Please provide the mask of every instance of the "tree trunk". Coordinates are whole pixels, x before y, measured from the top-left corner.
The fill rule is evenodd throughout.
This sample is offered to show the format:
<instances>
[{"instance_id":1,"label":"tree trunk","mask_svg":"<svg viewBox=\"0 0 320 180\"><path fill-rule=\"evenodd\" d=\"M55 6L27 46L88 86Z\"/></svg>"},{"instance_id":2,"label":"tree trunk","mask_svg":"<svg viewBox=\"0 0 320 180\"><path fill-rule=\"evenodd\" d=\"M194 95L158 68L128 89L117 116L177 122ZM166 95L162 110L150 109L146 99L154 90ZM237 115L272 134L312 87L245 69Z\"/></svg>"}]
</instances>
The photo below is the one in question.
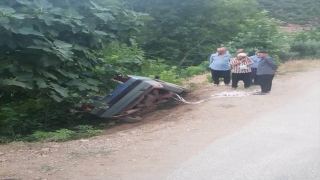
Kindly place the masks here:
<instances>
[{"instance_id":1,"label":"tree trunk","mask_svg":"<svg viewBox=\"0 0 320 180\"><path fill-rule=\"evenodd\" d=\"M199 43L198 42L197 46L191 49L187 52L185 53L183 59L180 61L179 66L181 66L185 61L192 51L198 47L202 45L201 44L206 40L204 39Z\"/></svg>"}]
</instances>

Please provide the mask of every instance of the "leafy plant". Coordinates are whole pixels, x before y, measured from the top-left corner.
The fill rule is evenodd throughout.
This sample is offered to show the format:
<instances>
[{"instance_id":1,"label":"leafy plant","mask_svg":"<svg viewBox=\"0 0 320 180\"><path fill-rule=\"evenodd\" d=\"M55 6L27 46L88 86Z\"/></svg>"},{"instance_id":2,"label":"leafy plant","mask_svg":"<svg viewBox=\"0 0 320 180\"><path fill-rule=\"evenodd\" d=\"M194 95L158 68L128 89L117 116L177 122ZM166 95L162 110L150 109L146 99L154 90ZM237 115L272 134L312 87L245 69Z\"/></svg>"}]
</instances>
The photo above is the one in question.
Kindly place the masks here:
<instances>
[{"instance_id":1,"label":"leafy plant","mask_svg":"<svg viewBox=\"0 0 320 180\"><path fill-rule=\"evenodd\" d=\"M53 132L39 131L37 131L23 139L23 140L32 141L54 142L62 142L70 140L84 138L88 138L93 136L97 136L105 131L98 129L94 129L93 126L85 125L79 125L74 128L74 130L64 129L60 129Z\"/></svg>"},{"instance_id":2,"label":"leafy plant","mask_svg":"<svg viewBox=\"0 0 320 180\"><path fill-rule=\"evenodd\" d=\"M204 62L197 66L190 66L186 68L181 70L180 75L180 76L184 78L191 77L197 75L199 75L208 71L209 62L208 61L204 61Z\"/></svg>"},{"instance_id":3,"label":"leafy plant","mask_svg":"<svg viewBox=\"0 0 320 180\"><path fill-rule=\"evenodd\" d=\"M87 125L79 125L75 127L77 133L83 136L92 137L92 136L96 136L104 132L103 130L95 129L94 130L93 126Z\"/></svg>"},{"instance_id":4,"label":"leafy plant","mask_svg":"<svg viewBox=\"0 0 320 180\"><path fill-rule=\"evenodd\" d=\"M160 0L156 1L144 0L135 0L127 1L123 0L129 7L135 11L149 14L154 19L146 22L146 28L142 28L142 33L134 33L137 38L137 43L146 53L147 59L165 59L167 64L174 66L195 66L200 64L205 59L219 46L223 43L228 42L242 30L238 24L245 24L244 20L255 16L257 12L257 3L252 0L245 1L231 0L179 0Z\"/></svg>"},{"instance_id":5,"label":"leafy plant","mask_svg":"<svg viewBox=\"0 0 320 180\"><path fill-rule=\"evenodd\" d=\"M17 0L2 0L0 3L1 16L0 14L0 90L4 93L5 98L10 99L10 95L13 91L18 98L25 97L34 97L38 95L49 96L56 101L60 102L64 99L69 98L71 94L79 94L83 97L91 93L107 92L112 86L112 78L116 71L112 65L107 63L100 58L98 52L102 49L108 46L109 42L116 41L128 42L131 39L130 32L139 30L138 29L143 23L137 19L140 14L112 4L107 4L102 0L93 0L89 1L85 0L39 0L35 1ZM95 70L95 66L103 69L103 73ZM127 37L122 36L123 32L127 34Z\"/></svg>"},{"instance_id":6,"label":"leafy plant","mask_svg":"<svg viewBox=\"0 0 320 180\"><path fill-rule=\"evenodd\" d=\"M256 0L259 4L259 9L262 10L268 10L271 17L279 19L287 23L302 24L302 25L309 24L319 24L318 20L320 12L319 8L318 8L320 4L318 0L307 0L303 1L295 0Z\"/></svg>"},{"instance_id":7,"label":"leafy plant","mask_svg":"<svg viewBox=\"0 0 320 180\"><path fill-rule=\"evenodd\" d=\"M314 29L296 34L293 37L293 41L290 45L290 52L292 53L296 53L299 55L296 55L297 59L305 59L320 58L319 47L320 49L320 28L314 28Z\"/></svg>"},{"instance_id":8,"label":"leafy plant","mask_svg":"<svg viewBox=\"0 0 320 180\"><path fill-rule=\"evenodd\" d=\"M182 84L182 80L177 74L177 68L178 67L174 66L168 70L166 70L160 73L161 80L169 82L180 85Z\"/></svg>"},{"instance_id":9,"label":"leafy plant","mask_svg":"<svg viewBox=\"0 0 320 180\"><path fill-rule=\"evenodd\" d=\"M70 139L75 132L67 129L61 129L54 132L49 132L37 131L32 134L27 138L31 140L42 141L46 141L46 142L50 141L57 142L61 142L65 141L70 140Z\"/></svg>"},{"instance_id":10,"label":"leafy plant","mask_svg":"<svg viewBox=\"0 0 320 180\"><path fill-rule=\"evenodd\" d=\"M291 45L291 52L297 52L299 55L299 59L305 59L320 58L320 51L319 53L320 46L320 42L318 42L311 40L307 40L309 41L301 42L297 42Z\"/></svg>"},{"instance_id":11,"label":"leafy plant","mask_svg":"<svg viewBox=\"0 0 320 180\"><path fill-rule=\"evenodd\" d=\"M144 60L144 51L134 45L133 46L129 46L124 44L121 45L117 43L111 43L106 48L101 51L102 56L103 54L103 59L105 63L112 65L118 73L129 74L142 71L141 67Z\"/></svg>"},{"instance_id":12,"label":"leafy plant","mask_svg":"<svg viewBox=\"0 0 320 180\"><path fill-rule=\"evenodd\" d=\"M72 125L74 120L81 118L83 114L76 114L69 112L73 104L65 102L61 103L57 103L53 100L49 98L39 98L35 99L28 99L22 100L18 102L7 103L0 106L0 135L7 136L19 135L23 135L31 133L38 130L50 130L58 129L62 127L66 127Z\"/></svg>"},{"instance_id":13,"label":"leafy plant","mask_svg":"<svg viewBox=\"0 0 320 180\"><path fill-rule=\"evenodd\" d=\"M246 19L244 24L240 25L242 31L232 40L234 41L229 42L229 47L231 47L231 50L235 52L237 48L238 49L244 48L248 54L253 54L257 50L263 49L268 51L268 53L272 56L276 55L276 53L282 50L285 45L285 41L286 35L280 32L279 32L277 28L278 22L274 20L267 18L266 12L261 12L255 15L256 16L251 18Z\"/></svg>"}]
</instances>

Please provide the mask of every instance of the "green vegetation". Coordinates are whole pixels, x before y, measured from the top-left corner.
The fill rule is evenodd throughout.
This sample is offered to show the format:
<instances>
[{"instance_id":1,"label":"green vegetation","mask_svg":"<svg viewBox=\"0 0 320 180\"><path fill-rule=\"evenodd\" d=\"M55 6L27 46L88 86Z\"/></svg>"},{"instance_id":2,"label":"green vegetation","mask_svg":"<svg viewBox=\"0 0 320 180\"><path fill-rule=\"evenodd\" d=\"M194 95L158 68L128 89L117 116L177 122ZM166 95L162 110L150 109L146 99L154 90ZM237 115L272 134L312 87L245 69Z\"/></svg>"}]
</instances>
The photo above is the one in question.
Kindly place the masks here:
<instances>
[{"instance_id":1,"label":"green vegetation","mask_svg":"<svg viewBox=\"0 0 320 180\"><path fill-rule=\"evenodd\" d=\"M265 49L281 63L280 59L292 59L294 53L301 58L308 56L318 56L319 42L319 33L318 29L293 36L285 35L277 30L278 22L268 17L266 12L259 10L257 1L251 0L247 1L229 0L169 0L132 0L128 2L119 0L1 0L0 6L0 141L20 140L31 141L65 141L71 139L94 136L102 133L101 128L112 126L116 122L98 119L78 110L82 104L90 101L90 96L107 94L114 86L113 77L117 74L127 75L132 74L150 77L160 76L162 80L181 85L183 79L206 72L208 67L208 59L211 53L222 44L226 45L232 54L239 48L244 48L251 54L258 49Z\"/></svg>"},{"instance_id":2,"label":"green vegetation","mask_svg":"<svg viewBox=\"0 0 320 180\"><path fill-rule=\"evenodd\" d=\"M155 1L145 0L132 0L128 2L128 6L135 11L149 14L154 19L146 21L146 26L142 30L140 34L136 34L137 38L137 43L145 50L147 58L151 59L158 58L165 59L167 64L178 66L184 66L197 65L203 62L219 46L233 40L242 30L240 24L246 25L246 19L255 17L258 12L257 7L257 3L253 0L244 1L230 0L202 0L198 1L190 0L159 0Z\"/></svg>"},{"instance_id":3,"label":"green vegetation","mask_svg":"<svg viewBox=\"0 0 320 180\"><path fill-rule=\"evenodd\" d=\"M259 9L262 10L268 10L270 16L283 21L283 22L297 24L305 25L308 24L315 25L319 25L320 17L320 2L317 0L302 0L304 1L298 0L256 0L259 4Z\"/></svg>"},{"instance_id":4,"label":"green vegetation","mask_svg":"<svg viewBox=\"0 0 320 180\"><path fill-rule=\"evenodd\" d=\"M98 135L104 132L103 130L94 129L92 126L86 125L79 125L73 128L75 130L63 129L57 130L54 132L49 132L37 131L23 139L23 140L36 141L49 142L51 141L56 142L60 142L67 141L72 139L87 138Z\"/></svg>"},{"instance_id":5,"label":"green vegetation","mask_svg":"<svg viewBox=\"0 0 320 180\"><path fill-rule=\"evenodd\" d=\"M320 45L320 28L315 28L309 31L302 32L293 36L292 38L290 47L289 52L293 55L295 59L320 59L320 51L319 53ZM285 57L284 60L286 60Z\"/></svg>"}]
</instances>

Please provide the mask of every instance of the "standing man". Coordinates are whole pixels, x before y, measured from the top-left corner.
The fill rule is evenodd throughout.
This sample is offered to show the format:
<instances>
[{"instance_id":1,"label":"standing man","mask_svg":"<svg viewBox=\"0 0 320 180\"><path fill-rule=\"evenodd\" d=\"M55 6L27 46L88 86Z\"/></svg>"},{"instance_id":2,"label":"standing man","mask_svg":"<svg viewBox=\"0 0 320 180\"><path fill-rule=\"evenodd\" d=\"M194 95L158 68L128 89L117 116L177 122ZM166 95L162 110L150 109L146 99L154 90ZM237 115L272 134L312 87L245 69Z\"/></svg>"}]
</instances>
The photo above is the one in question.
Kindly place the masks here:
<instances>
[{"instance_id":1,"label":"standing man","mask_svg":"<svg viewBox=\"0 0 320 180\"><path fill-rule=\"evenodd\" d=\"M258 51L254 53L256 54L250 57L250 59L254 62L251 66L251 85L259 85L259 79L258 81L257 71L258 65L261 59L261 58L258 57Z\"/></svg>"},{"instance_id":2,"label":"standing man","mask_svg":"<svg viewBox=\"0 0 320 180\"><path fill-rule=\"evenodd\" d=\"M245 53L245 50L243 49L239 49L237 52L237 54L241 53Z\"/></svg>"},{"instance_id":3,"label":"standing man","mask_svg":"<svg viewBox=\"0 0 320 180\"><path fill-rule=\"evenodd\" d=\"M209 66L211 70L212 78L214 84L218 86L219 86L219 78L223 78L224 79L224 83L227 87L230 83L230 68L231 70L230 62L231 56L230 54L226 54L226 50L223 48L218 48L217 50L217 54L212 54L210 58L210 64Z\"/></svg>"},{"instance_id":4,"label":"standing man","mask_svg":"<svg viewBox=\"0 0 320 180\"><path fill-rule=\"evenodd\" d=\"M220 47L224 49L226 54L230 55L230 53L225 46L222 46Z\"/></svg>"},{"instance_id":5,"label":"standing man","mask_svg":"<svg viewBox=\"0 0 320 180\"><path fill-rule=\"evenodd\" d=\"M225 46L221 46L220 48L224 49L227 55L230 55L230 53ZM214 53L216 54L211 54L214 55L218 55L218 52Z\"/></svg>"},{"instance_id":6,"label":"standing man","mask_svg":"<svg viewBox=\"0 0 320 180\"><path fill-rule=\"evenodd\" d=\"M250 87L251 83L250 82L250 78L251 70L250 65L254 63L253 62L245 53L239 53L236 58L232 58L230 61L231 66L233 67L232 72L232 88L235 89L239 86L238 85L239 80L241 80L244 82L244 86L246 89Z\"/></svg>"},{"instance_id":7,"label":"standing man","mask_svg":"<svg viewBox=\"0 0 320 180\"><path fill-rule=\"evenodd\" d=\"M261 87L261 91L259 92L254 93L254 95L266 95L270 93L272 85L273 77L274 79L275 72L278 72L278 66L277 66L275 61L269 56L268 55L266 51L262 50L261 50L257 52L257 56L261 59L258 65L257 70L257 74L259 77L259 82Z\"/></svg>"}]
</instances>

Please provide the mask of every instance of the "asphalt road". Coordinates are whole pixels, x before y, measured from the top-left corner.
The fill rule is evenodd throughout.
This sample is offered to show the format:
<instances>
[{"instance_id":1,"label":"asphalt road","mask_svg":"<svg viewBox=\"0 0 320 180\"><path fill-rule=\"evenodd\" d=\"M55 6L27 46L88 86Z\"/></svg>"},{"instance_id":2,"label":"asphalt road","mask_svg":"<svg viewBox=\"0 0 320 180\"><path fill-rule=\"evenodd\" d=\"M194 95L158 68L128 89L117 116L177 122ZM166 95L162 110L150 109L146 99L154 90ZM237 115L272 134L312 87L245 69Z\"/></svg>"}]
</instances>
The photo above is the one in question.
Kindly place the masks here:
<instances>
[{"instance_id":1,"label":"asphalt road","mask_svg":"<svg viewBox=\"0 0 320 180\"><path fill-rule=\"evenodd\" d=\"M197 155L190 159L165 179L170 180L320 180L320 82L316 82L313 86L307 87L304 94L294 99L289 103L257 119L240 131L218 140ZM257 107L257 113L264 110Z\"/></svg>"}]
</instances>

